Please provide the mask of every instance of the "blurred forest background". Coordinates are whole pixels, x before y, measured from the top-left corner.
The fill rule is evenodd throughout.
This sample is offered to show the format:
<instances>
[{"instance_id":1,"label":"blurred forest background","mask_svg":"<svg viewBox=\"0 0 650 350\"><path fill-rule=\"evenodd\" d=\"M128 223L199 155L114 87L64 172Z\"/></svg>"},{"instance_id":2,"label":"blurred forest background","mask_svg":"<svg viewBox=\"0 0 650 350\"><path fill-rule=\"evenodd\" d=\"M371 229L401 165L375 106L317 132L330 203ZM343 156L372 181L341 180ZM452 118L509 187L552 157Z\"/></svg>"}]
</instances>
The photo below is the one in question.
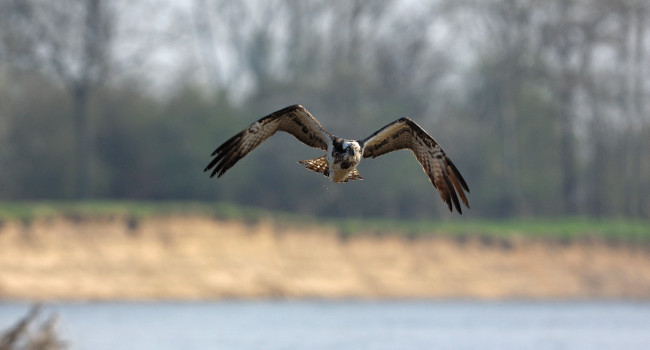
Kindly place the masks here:
<instances>
[{"instance_id":1,"label":"blurred forest background","mask_svg":"<svg viewBox=\"0 0 650 350\"><path fill-rule=\"evenodd\" d=\"M404 151L361 163L359 171L367 180L333 186L323 177L303 169L296 161L319 156L323 152L303 146L287 134L271 138L218 181L202 172L216 146L257 119L296 102L308 108L332 133L345 138L362 138L401 116L410 116L439 141L463 174L470 187L470 215L484 217L542 216L650 217L650 121L648 103L650 84L650 2L643 0L443 0L414 1L368 0L198 0L179 2L164 0L0 0L0 200L45 199L124 199L221 201L324 216L375 216L415 218L450 215L413 156Z\"/></svg>"}]
</instances>

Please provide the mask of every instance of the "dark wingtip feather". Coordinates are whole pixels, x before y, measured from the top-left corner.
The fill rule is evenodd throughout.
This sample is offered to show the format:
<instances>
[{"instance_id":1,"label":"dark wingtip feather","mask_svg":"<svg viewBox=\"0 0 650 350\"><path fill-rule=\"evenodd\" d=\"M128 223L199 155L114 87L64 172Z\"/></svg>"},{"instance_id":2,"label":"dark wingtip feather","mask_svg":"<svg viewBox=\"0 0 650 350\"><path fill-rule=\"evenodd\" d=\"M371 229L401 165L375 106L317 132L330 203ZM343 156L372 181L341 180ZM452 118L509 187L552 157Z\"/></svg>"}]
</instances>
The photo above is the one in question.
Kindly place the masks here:
<instances>
[{"instance_id":1,"label":"dark wingtip feather","mask_svg":"<svg viewBox=\"0 0 650 350\"><path fill-rule=\"evenodd\" d=\"M222 176L232 165L232 159L234 156L231 152L235 147L239 146L242 137L242 133L239 133L228 140L222 144L216 149L212 152L211 156L214 157L206 167L203 172L205 172L211 169L213 170L210 175L210 178L213 178L216 174L218 178Z\"/></svg>"},{"instance_id":2,"label":"dark wingtip feather","mask_svg":"<svg viewBox=\"0 0 650 350\"><path fill-rule=\"evenodd\" d=\"M205 172L209 170L215 166L218 160L216 157L215 159L211 160L211 162L205 167L204 172Z\"/></svg>"},{"instance_id":3,"label":"dark wingtip feather","mask_svg":"<svg viewBox=\"0 0 650 350\"><path fill-rule=\"evenodd\" d=\"M447 157L447 162L452 171L456 177L459 181L462 187L465 191L469 193L470 191L467 184L462 176L460 172L455 166L453 162L448 158Z\"/></svg>"},{"instance_id":4,"label":"dark wingtip feather","mask_svg":"<svg viewBox=\"0 0 650 350\"><path fill-rule=\"evenodd\" d=\"M226 141L216 149L212 152L211 156L215 156L219 153L223 154L228 152L230 150L236 145L238 145L241 138L241 133L239 133Z\"/></svg>"},{"instance_id":5,"label":"dark wingtip feather","mask_svg":"<svg viewBox=\"0 0 650 350\"><path fill-rule=\"evenodd\" d=\"M444 176L445 185L446 185L448 193L447 196L447 201L450 211L454 212L453 211L451 207L452 202L457 211L462 214L462 212L460 208L460 204L456 193L454 188L448 176Z\"/></svg>"},{"instance_id":6,"label":"dark wingtip feather","mask_svg":"<svg viewBox=\"0 0 650 350\"><path fill-rule=\"evenodd\" d=\"M215 169L211 172L210 177L211 178L213 178L215 175L219 170L216 166ZM220 177L220 176L221 175L217 176Z\"/></svg>"}]
</instances>

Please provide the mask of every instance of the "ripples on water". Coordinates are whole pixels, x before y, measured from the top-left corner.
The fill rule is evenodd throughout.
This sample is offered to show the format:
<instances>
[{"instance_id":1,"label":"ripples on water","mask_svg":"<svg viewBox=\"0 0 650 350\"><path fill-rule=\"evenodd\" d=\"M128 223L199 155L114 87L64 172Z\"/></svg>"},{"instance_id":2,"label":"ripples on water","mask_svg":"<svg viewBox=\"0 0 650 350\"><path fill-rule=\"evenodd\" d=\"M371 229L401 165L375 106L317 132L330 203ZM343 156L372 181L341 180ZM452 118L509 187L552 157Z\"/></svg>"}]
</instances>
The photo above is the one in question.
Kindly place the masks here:
<instances>
[{"instance_id":1,"label":"ripples on water","mask_svg":"<svg viewBox=\"0 0 650 350\"><path fill-rule=\"evenodd\" d=\"M200 349L429 349L650 349L650 303L620 302L494 302L448 301L226 301L222 302L176 303L67 303L46 305L42 314L59 313L62 337L70 343L72 349L112 350L119 349L157 350ZM29 305L14 303L0 303L0 329L4 330L27 312Z\"/></svg>"}]
</instances>

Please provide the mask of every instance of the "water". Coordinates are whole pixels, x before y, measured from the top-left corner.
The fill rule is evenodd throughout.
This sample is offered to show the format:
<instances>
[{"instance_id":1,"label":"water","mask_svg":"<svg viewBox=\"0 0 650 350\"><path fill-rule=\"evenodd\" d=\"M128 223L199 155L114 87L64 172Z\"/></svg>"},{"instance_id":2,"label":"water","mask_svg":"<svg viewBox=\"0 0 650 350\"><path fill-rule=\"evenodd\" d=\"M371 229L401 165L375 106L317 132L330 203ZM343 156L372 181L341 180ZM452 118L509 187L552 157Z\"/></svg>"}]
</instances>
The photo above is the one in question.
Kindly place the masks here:
<instances>
[{"instance_id":1,"label":"water","mask_svg":"<svg viewBox=\"0 0 650 350\"><path fill-rule=\"evenodd\" d=\"M650 349L650 303L622 302L493 302L459 301L224 301L188 303L67 303L46 305L42 314L58 313L61 317L59 330L73 349L111 350L120 349L157 350L188 349L356 349L518 349ZM0 303L0 329L4 330L28 311L30 305L15 303Z\"/></svg>"}]
</instances>

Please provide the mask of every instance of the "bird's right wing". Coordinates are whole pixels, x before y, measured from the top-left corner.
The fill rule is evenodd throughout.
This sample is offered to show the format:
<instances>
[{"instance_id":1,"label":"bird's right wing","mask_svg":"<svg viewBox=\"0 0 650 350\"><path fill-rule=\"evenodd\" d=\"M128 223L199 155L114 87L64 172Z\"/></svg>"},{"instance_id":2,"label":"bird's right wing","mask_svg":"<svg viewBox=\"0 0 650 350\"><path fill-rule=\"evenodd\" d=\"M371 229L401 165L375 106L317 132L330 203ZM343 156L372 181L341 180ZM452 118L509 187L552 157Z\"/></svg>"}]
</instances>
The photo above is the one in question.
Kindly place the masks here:
<instances>
[{"instance_id":1,"label":"bird's right wing","mask_svg":"<svg viewBox=\"0 0 650 350\"><path fill-rule=\"evenodd\" d=\"M331 139L331 135L302 105L292 105L262 118L249 126L222 144L211 154L213 158L204 171L212 170L210 177L216 176L220 177L238 161L253 150L277 131L283 131L291 134L306 145L326 150Z\"/></svg>"}]
</instances>

